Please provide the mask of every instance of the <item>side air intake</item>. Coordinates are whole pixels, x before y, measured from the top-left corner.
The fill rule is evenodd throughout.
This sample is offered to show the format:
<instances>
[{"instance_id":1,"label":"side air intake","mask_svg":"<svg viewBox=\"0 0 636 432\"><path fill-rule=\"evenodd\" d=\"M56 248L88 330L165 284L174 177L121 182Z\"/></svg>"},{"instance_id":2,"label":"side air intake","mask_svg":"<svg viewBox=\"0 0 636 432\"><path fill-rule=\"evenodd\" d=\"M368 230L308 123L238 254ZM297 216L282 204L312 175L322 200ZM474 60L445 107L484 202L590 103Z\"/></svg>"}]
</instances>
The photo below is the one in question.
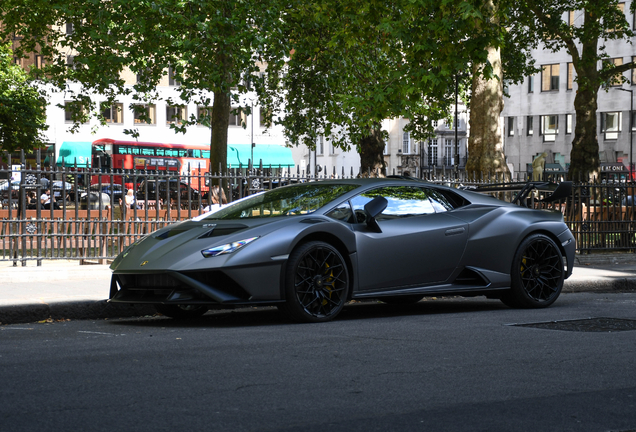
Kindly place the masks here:
<instances>
[{"instance_id":1,"label":"side air intake","mask_svg":"<svg viewBox=\"0 0 636 432\"><path fill-rule=\"evenodd\" d=\"M457 277L454 282L455 285L478 286L482 286L487 287L490 283L479 272L474 270L470 268L465 268Z\"/></svg>"}]
</instances>

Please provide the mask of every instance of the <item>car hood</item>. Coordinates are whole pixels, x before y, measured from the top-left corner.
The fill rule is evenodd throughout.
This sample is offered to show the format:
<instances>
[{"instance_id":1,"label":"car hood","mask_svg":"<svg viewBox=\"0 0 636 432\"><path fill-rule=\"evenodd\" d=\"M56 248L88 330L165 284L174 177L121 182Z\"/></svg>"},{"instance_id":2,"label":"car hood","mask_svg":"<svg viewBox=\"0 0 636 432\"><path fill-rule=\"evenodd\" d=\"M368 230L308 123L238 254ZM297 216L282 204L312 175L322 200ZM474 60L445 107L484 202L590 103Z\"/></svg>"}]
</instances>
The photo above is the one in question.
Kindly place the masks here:
<instances>
[{"instance_id":1,"label":"car hood","mask_svg":"<svg viewBox=\"0 0 636 432\"><path fill-rule=\"evenodd\" d=\"M253 237L263 237L287 224L292 217L282 217L280 218L233 220L195 221L191 220L174 224L156 231L144 237L131 245L118 255L111 265L111 269L117 272L175 271L196 268L209 268L212 262L216 266L225 265L227 261L242 251L213 258L204 258L200 251Z\"/></svg>"}]
</instances>

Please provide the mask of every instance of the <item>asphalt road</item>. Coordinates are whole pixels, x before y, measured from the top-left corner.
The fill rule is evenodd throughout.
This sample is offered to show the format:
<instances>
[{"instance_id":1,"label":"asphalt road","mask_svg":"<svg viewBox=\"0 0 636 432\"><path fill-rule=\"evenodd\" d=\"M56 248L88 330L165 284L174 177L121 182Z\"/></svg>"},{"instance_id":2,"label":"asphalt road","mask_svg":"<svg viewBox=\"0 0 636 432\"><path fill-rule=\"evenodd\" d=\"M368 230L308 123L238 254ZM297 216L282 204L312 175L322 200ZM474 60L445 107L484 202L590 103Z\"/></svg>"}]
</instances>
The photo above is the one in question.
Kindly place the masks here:
<instances>
[{"instance_id":1,"label":"asphalt road","mask_svg":"<svg viewBox=\"0 0 636 432\"><path fill-rule=\"evenodd\" d=\"M636 431L636 293L601 294L563 294L554 306L541 310L514 310L484 298L426 300L408 308L366 303L348 306L338 320L323 324L290 324L272 308L210 313L200 319L185 323L159 317L5 325L0 327L0 428L1 432L40 431L350 431ZM576 325L569 321L603 317L611 320L582 321ZM547 323L545 328L521 326L517 324Z\"/></svg>"}]
</instances>

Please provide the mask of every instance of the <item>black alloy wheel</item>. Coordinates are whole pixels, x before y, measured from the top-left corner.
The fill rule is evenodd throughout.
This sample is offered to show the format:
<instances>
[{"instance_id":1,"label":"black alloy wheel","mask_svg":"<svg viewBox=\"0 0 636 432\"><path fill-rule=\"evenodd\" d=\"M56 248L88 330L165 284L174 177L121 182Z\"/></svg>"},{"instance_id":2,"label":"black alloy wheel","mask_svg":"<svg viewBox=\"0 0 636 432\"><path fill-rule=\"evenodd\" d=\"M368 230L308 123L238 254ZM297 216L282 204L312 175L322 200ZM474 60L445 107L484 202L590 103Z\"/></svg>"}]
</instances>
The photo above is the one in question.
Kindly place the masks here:
<instances>
[{"instance_id":1,"label":"black alloy wheel","mask_svg":"<svg viewBox=\"0 0 636 432\"><path fill-rule=\"evenodd\" d=\"M166 316L176 319L191 319L200 317L208 311L208 307L199 305L174 305L158 304L154 306L158 312Z\"/></svg>"},{"instance_id":2,"label":"black alloy wheel","mask_svg":"<svg viewBox=\"0 0 636 432\"><path fill-rule=\"evenodd\" d=\"M299 245L291 254L287 263L285 286L286 302L279 307L293 320L300 322L324 322L333 319L342 309L347 299L349 284L349 276L346 262L337 249L327 243L319 241L313 241Z\"/></svg>"},{"instance_id":3,"label":"black alloy wheel","mask_svg":"<svg viewBox=\"0 0 636 432\"><path fill-rule=\"evenodd\" d=\"M500 298L507 306L526 308L538 308L550 306L559 296L563 287L565 271L562 254L554 241L546 235L540 234L533 234L522 241L513 259L511 275L511 289Z\"/></svg>"}]
</instances>

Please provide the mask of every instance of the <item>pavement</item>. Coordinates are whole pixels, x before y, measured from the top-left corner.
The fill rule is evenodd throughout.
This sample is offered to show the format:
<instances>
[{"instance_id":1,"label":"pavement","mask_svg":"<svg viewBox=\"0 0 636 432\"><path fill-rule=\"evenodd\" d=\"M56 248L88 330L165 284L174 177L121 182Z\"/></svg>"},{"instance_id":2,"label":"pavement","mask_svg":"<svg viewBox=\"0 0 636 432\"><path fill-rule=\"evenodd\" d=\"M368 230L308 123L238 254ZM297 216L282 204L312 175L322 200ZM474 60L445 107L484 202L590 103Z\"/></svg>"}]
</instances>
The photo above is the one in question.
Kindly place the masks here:
<instances>
[{"instance_id":1,"label":"pavement","mask_svg":"<svg viewBox=\"0 0 636 432\"><path fill-rule=\"evenodd\" d=\"M24 267L19 261L15 267L12 262L0 261L0 325L36 322L48 322L73 319L99 319L155 315L153 306L112 304L107 302L109 292L111 272L107 264L80 265L79 260L42 260L39 267L36 261L27 261ZM563 293L592 292L607 293L636 292L636 254L622 253L577 254L573 275L565 281Z\"/></svg>"}]
</instances>

